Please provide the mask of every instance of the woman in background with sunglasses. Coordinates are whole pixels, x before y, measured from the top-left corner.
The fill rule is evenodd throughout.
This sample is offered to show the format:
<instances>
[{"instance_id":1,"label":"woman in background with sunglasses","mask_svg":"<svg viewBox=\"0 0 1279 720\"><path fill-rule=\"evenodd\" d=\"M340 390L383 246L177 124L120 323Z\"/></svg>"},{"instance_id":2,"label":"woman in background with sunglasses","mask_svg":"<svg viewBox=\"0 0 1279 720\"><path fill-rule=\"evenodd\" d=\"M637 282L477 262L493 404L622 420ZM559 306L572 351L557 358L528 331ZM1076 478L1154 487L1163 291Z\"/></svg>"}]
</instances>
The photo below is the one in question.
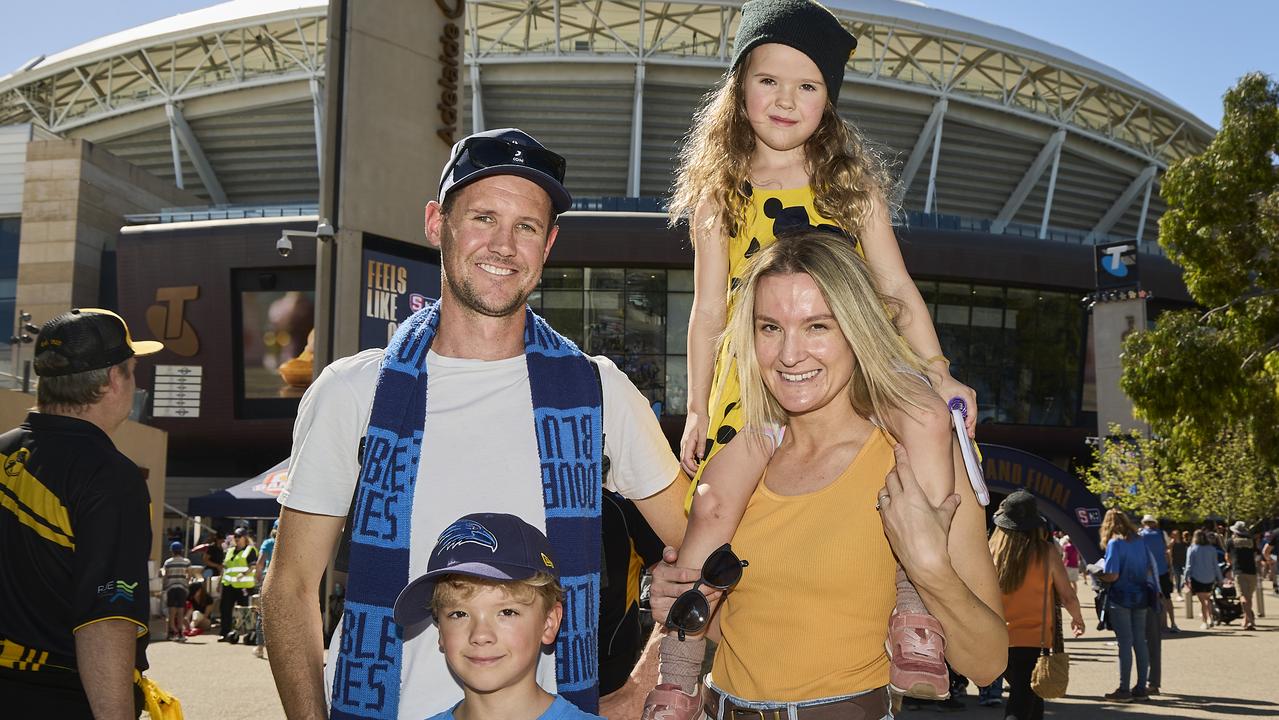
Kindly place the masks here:
<instances>
[{"instance_id":1,"label":"woman in background with sunglasses","mask_svg":"<svg viewBox=\"0 0 1279 720\"><path fill-rule=\"evenodd\" d=\"M745 712L776 710L798 720L889 717L887 636L895 598L895 554L948 637L946 655L954 668L979 684L988 684L1005 669L1007 638L992 561L986 546L983 512L963 478L955 479L959 493L932 503L887 429L872 420L914 407L933 392L916 373L923 364L898 337L886 310L897 305L876 291L870 273L846 237L810 228L782 235L752 260L725 335L738 368L747 428L777 428L752 434L753 442L776 444L765 472L750 498L727 556L717 550L698 579L707 591L737 583L726 596L718 619L722 638L701 703L711 718L739 717ZM669 626L696 632L698 604L684 600L673 605ZM737 555L750 561L745 573L733 570ZM670 567L658 573L689 580ZM936 636L914 637L921 646Z\"/></svg>"}]
</instances>

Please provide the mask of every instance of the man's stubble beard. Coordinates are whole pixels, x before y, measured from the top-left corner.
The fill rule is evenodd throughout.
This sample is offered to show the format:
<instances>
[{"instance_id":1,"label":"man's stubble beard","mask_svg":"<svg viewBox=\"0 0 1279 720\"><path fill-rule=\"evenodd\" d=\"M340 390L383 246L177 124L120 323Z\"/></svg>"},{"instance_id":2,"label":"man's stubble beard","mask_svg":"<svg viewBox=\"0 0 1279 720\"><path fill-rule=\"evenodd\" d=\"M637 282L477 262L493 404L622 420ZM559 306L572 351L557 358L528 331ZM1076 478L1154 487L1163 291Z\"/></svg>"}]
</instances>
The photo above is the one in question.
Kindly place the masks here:
<instances>
[{"instance_id":1,"label":"man's stubble beard","mask_svg":"<svg viewBox=\"0 0 1279 720\"><path fill-rule=\"evenodd\" d=\"M501 318L510 317L525 306L534 288L530 287L522 295L515 298L505 305L495 307L488 305L475 289L469 278L458 281L448 272L448 262L444 259L447 255L446 247L451 247L453 236L446 217L441 227L442 272L444 279L452 294L463 306L474 312L488 317Z\"/></svg>"}]
</instances>

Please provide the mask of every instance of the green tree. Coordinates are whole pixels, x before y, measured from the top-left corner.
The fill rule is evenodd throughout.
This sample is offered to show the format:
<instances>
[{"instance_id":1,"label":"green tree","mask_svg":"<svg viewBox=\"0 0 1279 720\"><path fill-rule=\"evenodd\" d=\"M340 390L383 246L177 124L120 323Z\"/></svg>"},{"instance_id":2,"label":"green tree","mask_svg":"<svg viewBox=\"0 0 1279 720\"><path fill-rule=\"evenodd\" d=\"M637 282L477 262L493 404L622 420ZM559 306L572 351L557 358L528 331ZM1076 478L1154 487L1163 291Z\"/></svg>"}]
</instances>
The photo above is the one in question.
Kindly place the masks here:
<instances>
[{"instance_id":1,"label":"green tree","mask_svg":"<svg viewBox=\"0 0 1279 720\"><path fill-rule=\"evenodd\" d=\"M1274 516L1279 510L1279 472L1257 452L1247 432L1239 427L1231 427L1223 431L1210 450L1185 459L1177 465L1179 480L1191 501L1193 520L1216 516L1234 520L1242 519L1252 525Z\"/></svg>"},{"instance_id":2,"label":"green tree","mask_svg":"<svg viewBox=\"0 0 1279 720\"><path fill-rule=\"evenodd\" d=\"M1159 223L1159 241L1173 261L1181 267L1192 298L1207 311L1168 312L1160 316L1153 331L1133 334L1124 343L1122 388L1133 401L1138 414L1183 458L1200 458L1228 433L1241 433L1242 441L1271 468L1279 467L1279 169L1275 168L1279 145L1279 85L1263 74L1247 74L1225 96L1222 128L1204 152L1173 165L1162 178L1162 194L1169 208Z\"/></svg>"},{"instance_id":3,"label":"green tree","mask_svg":"<svg viewBox=\"0 0 1279 720\"><path fill-rule=\"evenodd\" d=\"M1093 462L1084 474L1088 488L1102 498L1107 507L1114 507L1135 514L1153 513L1157 517L1180 521L1193 519L1199 512L1183 482L1181 469L1166 440L1158 437L1150 438L1135 430L1123 432L1117 424L1111 424L1108 434L1093 449Z\"/></svg>"}]
</instances>

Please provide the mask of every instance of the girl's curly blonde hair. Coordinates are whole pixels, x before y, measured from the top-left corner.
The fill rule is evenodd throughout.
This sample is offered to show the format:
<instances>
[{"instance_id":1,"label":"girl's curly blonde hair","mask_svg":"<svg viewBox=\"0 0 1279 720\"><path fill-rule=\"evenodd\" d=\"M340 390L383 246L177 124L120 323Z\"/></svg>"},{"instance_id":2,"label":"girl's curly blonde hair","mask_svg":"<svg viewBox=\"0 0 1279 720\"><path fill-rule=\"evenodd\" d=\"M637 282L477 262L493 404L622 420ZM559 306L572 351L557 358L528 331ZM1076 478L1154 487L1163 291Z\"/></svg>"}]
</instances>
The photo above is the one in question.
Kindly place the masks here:
<instances>
[{"instance_id":1,"label":"girl's curly blonde hair","mask_svg":"<svg viewBox=\"0 0 1279 720\"><path fill-rule=\"evenodd\" d=\"M690 228L693 232L709 230L718 219L727 235L735 236L746 217L751 161L757 142L746 112L743 86L750 58L732 70L704 98L681 148L669 209L671 226L686 218L691 224L700 205L709 202L719 209L718 215L708 215L702 228ZM859 237L878 198L886 198L892 183L881 155L870 148L858 130L840 117L829 99L817 128L805 143L806 163L816 209L824 217L834 220L849 237Z\"/></svg>"}]
</instances>

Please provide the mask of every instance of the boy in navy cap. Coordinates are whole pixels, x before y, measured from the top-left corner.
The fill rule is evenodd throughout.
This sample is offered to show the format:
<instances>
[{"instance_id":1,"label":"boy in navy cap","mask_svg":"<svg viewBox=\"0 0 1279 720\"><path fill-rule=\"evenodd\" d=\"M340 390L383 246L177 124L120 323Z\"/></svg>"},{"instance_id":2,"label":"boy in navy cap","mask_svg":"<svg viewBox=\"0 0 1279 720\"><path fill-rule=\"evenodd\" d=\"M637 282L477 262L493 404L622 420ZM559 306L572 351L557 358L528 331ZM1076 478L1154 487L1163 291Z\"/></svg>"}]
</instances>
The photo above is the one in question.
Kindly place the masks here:
<instances>
[{"instance_id":1,"label":"boy in navy cap","mask_svg":"<svg viewBox=\"0 0 1279 720\"><path fill-rule=\"evenodd\" d=\"M394 604L394 620L405 628L432 620L439 628L439 645L449 667L463 685L464 699L452 708L435 716L430 720L576 720L600 717L583 712L559 695L552 695L537 684L535 676L542 649L555 642L563 615L563 594L549 541L541 531L513 514L479 513L465 516L445 528L429 558L427 573L406 585Z\"/></svg>"}]
</instances>

